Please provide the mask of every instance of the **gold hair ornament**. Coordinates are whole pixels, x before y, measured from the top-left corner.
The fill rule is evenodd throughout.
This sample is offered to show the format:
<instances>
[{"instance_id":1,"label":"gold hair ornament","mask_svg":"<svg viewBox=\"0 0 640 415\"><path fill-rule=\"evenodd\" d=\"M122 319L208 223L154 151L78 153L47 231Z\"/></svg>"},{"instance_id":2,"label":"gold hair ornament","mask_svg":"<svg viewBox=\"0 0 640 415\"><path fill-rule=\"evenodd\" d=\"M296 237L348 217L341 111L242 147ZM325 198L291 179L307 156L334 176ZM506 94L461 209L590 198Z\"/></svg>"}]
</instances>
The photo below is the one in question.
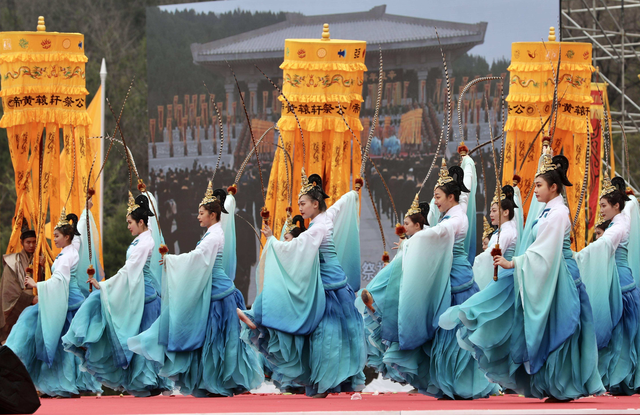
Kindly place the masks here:
<instances>
[{"instance_id":1,"label":"gold hair ornament","mask_svg":"<svg viewBox=\"0 0 640 415\"><path fill-rule=\"evenodd\" d=\"M499 202L506 199L506 197L505 193L501 191L498 196L498 193L495 194L493 199L492 200L491 204L498 204L498 202Z\"/></svg>"},{"instance_id":2,"label":"gold hair ornament","mask_svg":"<svg viewBox=\"0 0 640 415\"><path fill-rule=\"evenodd\" d=\"M67 220L66 215L66 207L63 206L60 218L55 228L55 229L59 229L63 227L63 226L70 225L70 222Z\"/></svg>"},{"instance_id":3,"label":"gold hair ornament","mask_svg":"<svg viewBox=\"0 0 640 415\"><path fill-rule=\"evenodd\" d=\"M444 158L442 158L441 168L439 173L439 177L437 182L436 184L436 188L442 186L446 184L454 181L453 177L450 176L447 167L446 163Z\"/></svg>"},{"instance_id":4,"label":"gold hair ornament","mask_svg":"<svg viewBox=\"0 0 640 415\"><path fill-rule=\"evenodd\" d=\"M315 185L314 183L310 183L303 167L301 170L301 174L302 178L301 183L301 188L299 194L299 198L307 194L313 189Z\"/></svg>"},{"instance_id":5,"label":"gold hair ornament","mask_svg":"<svg viewBox=\"0 0 640 415\"><path fill-rule=\"evenodd\" d=\"M216 201L220 201L219 197L214 196L213 191L212 183L213 182L209 181L205 195L201 202L200 201L199 207L201 207L207 204L212 203Z\"/></svg>"},{"instance_id":6,"label":"gold hair ornament","mask_svg":"<svg viewBox=\"0 0 640 415\"><path fill-rule=\"evenodd\" d=\"M413 215L419 213L423 212L422 211L419 206L418 194L417 193L410 207L405 215L405 218Z\"/></svg>"},{"instance_id":7,"label":"gold hair ornament","mask_svg":"<svg viewBox=\"0 0 640 415\"><path fill-rule=\"evenodd\" d=\"M135 200L131 192L129 190L129 195L127 211L127 216L140 207L139 205L135 203Z\"/></svg>"},{"instance_id":8,"label":"gold hair ornament","mask_svg":"<svg viewBox=\"0 0 640 415\"><path fill-rule=\"evenodd\" d=\"M601 198L612 193L613 193L618 190L615 186L613 186L610 178L605 176L602 183L602 189L600 194L600 198Z\"/></svg>"},{"instance_id":9,"label":"gold hair ornament","mask_svg":"<svg viewBox=\"0 0 640 415\"><path fill-rule=\"evenodd\" d=\"M557 165L553 164L551 156L547 154L544 154L535 177L539 177L541 175L546 173L557 169Z\"/></svg>"},{"instance_id":10,"label":"gold hair ornament","mask_svg":"<svg viewBox=\"0 0 640 415\"><path fill-rule=\"evenodd\" d=\"M489 239L495 230L490 224L487 220L486 216L483 216L484 223L483 224L483 239Z\"/></svg>"}]
</instances>

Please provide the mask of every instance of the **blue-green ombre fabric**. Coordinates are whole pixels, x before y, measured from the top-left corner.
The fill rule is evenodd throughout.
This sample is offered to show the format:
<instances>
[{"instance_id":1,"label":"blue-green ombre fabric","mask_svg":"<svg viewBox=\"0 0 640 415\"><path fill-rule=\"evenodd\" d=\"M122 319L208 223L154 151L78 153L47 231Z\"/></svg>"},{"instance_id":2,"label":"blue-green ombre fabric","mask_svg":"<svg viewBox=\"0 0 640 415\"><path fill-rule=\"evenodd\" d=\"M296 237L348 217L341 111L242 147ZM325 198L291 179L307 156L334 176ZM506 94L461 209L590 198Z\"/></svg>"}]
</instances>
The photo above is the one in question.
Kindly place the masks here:
<instances>
[{"instance_id":1,"label":"blue-green ombre fabric","mask_svg":"<svg viewBox=\"0 0 640 415\"><path fill-rule=\"evenodd\" d=\"M157 201L152 192L145 192L144 194L148 197L151 209L155 216L148 218L148 227L150 230L154 243L154 247L152 250L149 265L150 269L148 274L152 277L151 282L156 292L159 293L162 291L162 266L159 264L162 257L159 250L160 246L166 242L159 228L159 217L161 210L158 205Z\"/></svg>"},{"instance_id":2,"label":"blue-green ombre fabric","mask_svg":"<svg viewBox=\"0 0 640 415\"><path fill-rule=\"evenodd\" d=\"M516 223L518 235L518 239L517 244L520 244L524 228L525 221L524 218L524 209L522 197L521 192L518 186L514 186L514 200L516 207L514 214L514 218ZM536 198L532 195L531 197Z\"/></svg>"},{"instance_id":3,"label":"blue-green ombre fabric","mask_svg":"<svg viewBox=\"0 0 640 415\"><path fill-rule=\"evenodd\" d=\"M347 277L347 281L352 290L357 293L361 286L361 271L360 238L359 232L360 226L360 216L359 199L356 192L344 198L344 204L340 209L341 213L335 217L334 228L341 230L334 233L334 242L339 263Z\"/></svg>"},{"instance_id":4,"label":"blue-green ombre fabric","mask_svg":"<svg viewBox=\"0 0 640 415\"><path fill-rule=\"evenodd\" d=\"M430 215L431 227L423 229L402 243L402 248L391 263L369 285L375 304L376 312L365 319L370 334L369 365L383 369L382 374L401 383L409 383L422 393L432 396L470 399L484 397L498 390L481 373L469 352L460 348L456 340L456 330L446 330L438 327L439 316L449 307L462 302L478 291L465 245L469 223L467 202L475 197L474 193L460 196L460 204L452 208L439 220L440 215ZM462 159L465 172L465 185L473 191L474 163L466 157ZM438 211L432 200L433 210Z\"/></svg>"},{"instance_id":5,"label":"blue-green ombre fabric","mask_svg":"<svg viewBox=\"0 0 640 415\"><path fill-rule=\"evenodd\" d=\"M21 360L25 366L38 391L49 396L70 397L84 391L101 392L101 385L89 374L80 370L80 359L73 355L64 351L60 339L67 331L71 321L84 299L76 279L78 256L76 249L70 245L62 249L52 266L52 275L50 279L38 283L39 303L24 310L8 337L6 344Z\"/></svg>"},{"instance_id":6,"label":"blue-green ombre fabric","mask_svg":"<svg viewBox=\"0 0 640 415\"><path fill-rule=\"evenodd\" d=\"M402 276L402 264L403 250L406 240L403 240L391 262L377 273L375 277L368 283L366 288L373 298L374 313L366 308L359 295L356 296L356 306L364 317L367 353L367 366L373 367L386 378L402 383L407 383L397 370L383 363L383 357L388 347L390 341L398 341L398 332L397 318L399 283ZM389 298L389 306L387 309L387 298ZM387 296L387 292L394 292L388 296Z\"/></svg>"},{"instance_id":7,"label":"blue-green ombre fabric","mask_svg":"<svg viewBox=\"0 0 640 415\"><path fill-rule=\"evenodd\" d=\"M85 282L88 278L86 271L92 264L96 272L94 278L98 281L104 280L104 270L100 262L99 251L99 245L98 232L92 212L84 209L79 219L77 227L81 235L74 237L74 243L77 239L79 243L78 250L79 257L78 268L78 285L85 299L89 294L89 285ZM87 228L87 221L89 222L91 243L88 243ZM91 250L91 260L89 260L89 250Z\"/></svg>"},{"instance_id":8,"label":"blue-green ombre fabric","mask_svg":"<svg viewBox=\"0 0 640 415\"><path fill-rule=\"evenodd\" d=\"M510 372L514 365L510 365L509 353L514 320L515 306L515 295L513 281L513 269L507 270L500 267L497 281L493 280L494 270L491 250L498 239L497 232L492 236L488 249L477 257L473 267L475 280L480 275L483 280L482 291L474 295L463 303L448 309L440 318L439 325L447 329L454 329L458 326L458 343L464 349L469 351L478 362L480 368L489 372L489 379L500 378L509 379ZM502 225L499 239L505 259L511 260L517 248L518 233L516 218ZM515 382L511 381L508 385L503 387L512 386Z\"/></svg>"},{"instance_id":9,"label":"blue-green ombre fabric","mask_svg":"<svg viewBox=\"0 0 640 415\"><path fill-rule=\"evenodd\" d=\"M613 218L609 227L600 238L574 255L577 262L592 305L599 351L599 369L605 388L614 394L633 394L637 390L635 375L638 359L638 346L637 339L640 296L628 259L628 251L630 220L623 212Z\"/></svg>"},{"instance_id":10,"label":"blue-green ombre fabric","mask_svg":"<svg viewBox=\"0 0 640 415\"><path fill-rule=\"evenodd\" d=\"M127 261L117 274L100 283L100 289L91 294L77 312L66 335L62 339L65 350L73 353L81 359L83 369L94 375L98 381L112 389L127 392L135 396L148 396L157 391L172 390L172 384L158 375L158 371L152 362L133 354L127 345L127 340L150 327L160 314L161 301L155 286L159 278L152 275L151 259L155 244L150 229L137 236L127 250Z\"/></svg>"},{"instance_id":11,"label":"blue-green ombre fabric","mask_svg":"<svg viewBox=\"0 0 640 415\"><path fill-rule=\"evenodd\" d=\"M263 354L273 371L272 379L280 389L303 386L308 396L319 393L360 390L364 387L363 369L366 361L366 352L363 320L355 306L355 294L349 285L347 276L341 265L334 240L334 233L354 231L355 227L334 228L338 216L349 212L349 207L357 203L358 193L353 191L346 194L325 212L313 219L308 230L290 242L279 241L272 237L267 240L260 262L258 273L258 286L261 291L247 315L254 320L258 328L252 331L243 325L242 339ZM337 238L347 241L351 238Z\"/></svg>"},{"instance_id":12,"label":"blue-green ombre fabric","mask_svg":"<svg viewBox=\"0 0 640 415\"><path fill-rule=\"evenodd\" d=\"M236 203L235 198L232 194L228 194L225 200L224 206L228 214L221 214L221 223L224 234L224 243L222 263L225 274L233 281L235 280L237 263L236 239L235 220Z\"/></svg>"},{"instance_id":13,"label":"blue-green ombre fabric","mask_svg":"<svg viewBox=\"0 0 640 415\"><path fill-rule=\"evenodd\" d=\"M628 246L628 250L633 253L640 252L640 205L637 198L633 195L630 195L631 200L625 203L625 207L623 212L629 220L630 232ZM632 273L636 282L636 286L640 286L640 255L630 255L628 260Z\"/></svg>"},{"instance_id":14,"label":"blue-green ombre fabric","mask_svg":"<svg viewBox=\"0 0 640 415\"><path fill-rule=\"evenodd\" d=\"M182 394L203 397L213 394L228 396L245 392L260 385L264 377L258 354L249 346L240 340L240 323L236 312L237 308L245 308L244 299L224 270L223 251L226 237L222 225L218 223L211 226L193 251L185 254L165 256L166 266L164 277L163 307L161 316L149 329L130 339L128 343L131 350L156 364L160 369L160 375L173 381Z\"/></svg>"},{"instance_id":15,"label":"blue-green ombre fabric","mask_svg":"<svg viewBox=\"0 0 640 415\"><path fill-rule=\"evenodd\" d=\"M570 249L570 224L568 210L560 196L546 204L532 203L533 213L539 210L538 216L530 216L521 244L517 250L524 253L513 258L515 269L501 272L497 281L491 283L479 294L460 307L458 317L467 329L460 332L460 343L474 352L482 369L491 380L528 397L544 398L549 396L565 400L604 392L597 366L598 362L595 328L589 299Z\"/></svg>"},{"instance_id":16,"label":"blue-green ombre fabric","mask_svg":"<svg viewBox=\"0 0 640 415\"><path fill-rule=\"evenodd\" d=\"M475 259L477 250L476 248L477 224L476 200L475 196L477 191L477 177L475 167L475 163L471 157L467 156L462 158L461 167L464 171L465 178L464 183L470 191L467 203L466 212L469 222L469 227L464 242L464 250L467 254L469 263L473 266Z\"/></svg>"}]
</instances>

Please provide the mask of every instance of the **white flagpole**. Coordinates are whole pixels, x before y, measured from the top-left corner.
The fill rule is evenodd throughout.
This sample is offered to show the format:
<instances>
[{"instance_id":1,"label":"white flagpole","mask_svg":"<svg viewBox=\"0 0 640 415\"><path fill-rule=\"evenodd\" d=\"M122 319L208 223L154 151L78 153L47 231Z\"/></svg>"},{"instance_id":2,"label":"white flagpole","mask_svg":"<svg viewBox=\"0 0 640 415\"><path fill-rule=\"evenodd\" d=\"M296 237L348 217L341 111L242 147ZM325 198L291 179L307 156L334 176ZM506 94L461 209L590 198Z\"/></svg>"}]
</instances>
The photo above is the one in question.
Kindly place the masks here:
<instances>
[{"instance_id":1,"label":"white flagpole","mask_svg":"<svg viewBox=\"0 0 640 415\"><path fill-rule=\"evenodd\" d=\"M102 158L105 158L104 149L105 123L105 111L106 93L105 88L107 72L105 59L103 57L100 70L101 88L101 95L100 99L101 105L101 126L100 135L103 137L100 141L100 153ZM102 242L104 239L103 229L104 193L104 174L101 174L99 179L100 181L100 199L99 220L100 230L99 228L101 247L102 250Z\"/></svg>"}]
</instances>

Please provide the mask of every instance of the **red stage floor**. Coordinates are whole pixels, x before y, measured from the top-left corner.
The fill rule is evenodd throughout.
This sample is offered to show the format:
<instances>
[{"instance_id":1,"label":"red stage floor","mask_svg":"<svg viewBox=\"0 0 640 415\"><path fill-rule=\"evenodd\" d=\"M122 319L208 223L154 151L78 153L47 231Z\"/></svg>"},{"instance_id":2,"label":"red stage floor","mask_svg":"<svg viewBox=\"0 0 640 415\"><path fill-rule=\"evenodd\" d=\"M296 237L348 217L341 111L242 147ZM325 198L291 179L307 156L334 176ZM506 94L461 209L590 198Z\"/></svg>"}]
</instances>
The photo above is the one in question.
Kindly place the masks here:
<instances>
[{"instance_id":1,"label":"red stage floor","mask_svg":"<svg viewBox=\"0 0 640 415\"><path fill-rule=\"evenodd\" d=\"M528 399L512 395L472 401L441 401L421 395L399 393L379 395L362 394L362 400L351 400L351 396L346 394L332 395L325 399L314 399L296 395L242 395L231 398L199 398L176 396L170 397L160 396L149 398L117 397L85 397L78 399L43 399L41 408L35 414L40 415L173 414L212 414L231 413L235 414L316 413L338 414L345 413L352 415L359 413L370 415L375 414L393 415L414 414L549 414L640 414L640 399L639 395L628 397L614 397L608 396L581 399L574 402L562 404L554 404L532 399Z\"/></svg>"}]
</instances>

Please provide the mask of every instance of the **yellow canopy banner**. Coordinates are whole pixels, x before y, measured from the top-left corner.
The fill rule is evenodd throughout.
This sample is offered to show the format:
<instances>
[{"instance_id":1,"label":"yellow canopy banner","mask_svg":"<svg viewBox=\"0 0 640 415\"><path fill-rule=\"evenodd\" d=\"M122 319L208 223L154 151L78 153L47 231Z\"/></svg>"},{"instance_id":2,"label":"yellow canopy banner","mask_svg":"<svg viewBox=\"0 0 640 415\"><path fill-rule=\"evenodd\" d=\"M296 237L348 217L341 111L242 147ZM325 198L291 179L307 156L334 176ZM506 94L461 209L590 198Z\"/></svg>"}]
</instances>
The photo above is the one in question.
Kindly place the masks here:
<instances>
[{"instance_id":1,"label":"yellow canopy banner","mask_svg":"<svg viewBox=\"0 0 640 415\"><path fill-rule=\"evenodd\" d=\"M307 174L318 174L322 177L324 190L329 196L327 203L328 207L349 190L361 166L360 146L353 139L342 117L346 120L358 139L363 128L359 119L362 100L362 89L365 67L366 42L362 41L330 39L327 24L322 39L285 39L284 61L280 67L283 71L283 93L294 108L289 107L282 96L282 115L277 124L286 149L293 159L293 171L289 173L293 181L293 215L297 214L296 195L301 186L301 170L303 165ZM266 198L266 206L273 220L272 225L277 234L286 220L286 209L289 205L289 189L287 185L286 162L282 149L278 147L275 153ZM302 139L294 114L295 110L303 131L307 158L303 160Z\"/></svg>"},{"instance_id":2,"label":"yellow canopy banner","mask_svg":"<svg viewBox=\"0 0 640 415\"><path fill-rule=\"evenodd\" d=\"M423 110L421 108L417 108L406 113L401 116L401 121L400 126L399 137L402 144L421 144L422 119L423 113L422 115Z\"/></svg>"},{"instance_id":3,"label":"yellow canopy banner","mask_svg":"<svg viewBox=\"0 0 640 415\"><path fill-rule=\"evenodd\" d=\"M25 218L36 231L37 241L34 270L38 269L39 253L45 256L47 265L51 265L54 256L58 250L47 242L45 235L45 226L49 226L48 233L52 234L66 200L73 171L76 175L70 204L66 205L67 213L81 214L81 189L86 187L88 170L93 157L86 139L91 120L86 110L85 65L87 59L84 53L84 35L76 33L45 32L44 18L39 17L37 32L0 32L0 71L1 75L0 90L4 111L0 126L7 129L9 147L15 174L17 201L12 230L7 253L18 251L22 223ZM62 155L60 151L60 133L63 129ZM46 266L47 276L51 272ZM44 277L35 275L36 280Z\"/></svg>"},{"instance_id":4,"label":"yellow canopy banner","mask_svg":"<svg viewBox=\"0 0 640 415\"><path fill-rule=\"evenodd\" d=\"M508 103L508 116L504 129L507 135L504 158L503 183L511 183L514 173L522 178L519 185L523 196L525 213L533 196L533 182L541 152L542 137L534 138L552 111L556 73L559 62L557 122L554 118L546 125L543 135L553 135L552 147L554 154L564 154L570 162L568 177L573 186L565 189L572 220L576 214L582 190L586 165L587 125L591 102L591 74L594 69L591 64L592 45L587 43L570 43L556 42L553 33L549 42L521 42L512 44L512 59L509 67L510 75L509 95L506 99ZM579 250L585 246L585 202L583 202L574 231L574 249Z\"/></svg>"}]
</instances>

